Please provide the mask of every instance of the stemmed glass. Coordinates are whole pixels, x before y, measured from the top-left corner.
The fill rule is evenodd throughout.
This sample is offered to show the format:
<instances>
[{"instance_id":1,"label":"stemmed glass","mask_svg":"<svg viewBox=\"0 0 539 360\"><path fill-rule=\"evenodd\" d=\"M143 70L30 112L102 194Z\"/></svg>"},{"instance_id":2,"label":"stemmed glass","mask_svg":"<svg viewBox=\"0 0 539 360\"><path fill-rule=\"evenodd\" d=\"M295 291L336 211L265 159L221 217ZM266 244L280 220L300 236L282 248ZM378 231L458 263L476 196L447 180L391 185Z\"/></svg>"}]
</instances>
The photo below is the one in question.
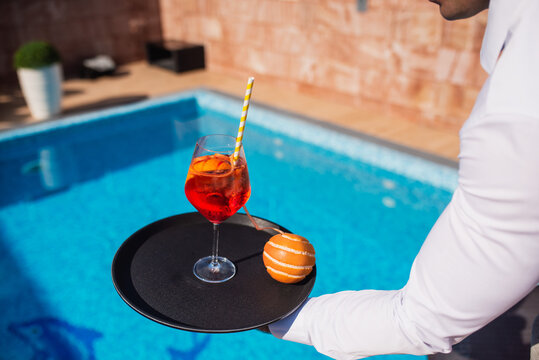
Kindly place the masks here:
<instances>
[{"instance_id":1,"label":"stemmed glass","mask_svg":"<svg viewBox=\"0 0 539 360\"><path fill-rule=\"evenodd\" d=\"M219 224L237 212L248 200L251 192L248 171L243 148L240 149L239 156L235 164L233 158L236 141L234 137L226 135L209 135L200 138L197 142L192 158L185 185L185 192L188 200L203 216L213 224L213 240L212 255L199 259L195 264L193 270L194 274L203 281L213 283L218 283L226 281L233 277L236 271L235 265L228 259L218 255L219 231Z\"/></svg>"}]
</instances>

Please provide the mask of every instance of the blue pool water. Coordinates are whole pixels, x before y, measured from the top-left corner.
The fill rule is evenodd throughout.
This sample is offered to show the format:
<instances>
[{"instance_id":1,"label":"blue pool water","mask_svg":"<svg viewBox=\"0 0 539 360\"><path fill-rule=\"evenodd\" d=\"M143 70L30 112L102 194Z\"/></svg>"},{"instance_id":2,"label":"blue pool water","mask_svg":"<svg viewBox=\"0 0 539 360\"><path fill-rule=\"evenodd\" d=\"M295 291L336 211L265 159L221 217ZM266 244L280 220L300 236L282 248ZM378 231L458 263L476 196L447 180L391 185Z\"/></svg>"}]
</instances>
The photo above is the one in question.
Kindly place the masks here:
<instances>
[{"instance_id":1,"label":"blue pool water","mask_svg":"<svg viewBox=\"0 0 539 360\"><path fill-rule=\"evenodd\" d=\"M157 324L137 314L120 299L111 283L110 268L115 251L130 234L150 222L179 213L194 211L183 194L183 184L196 138L211 133L235 134L241 101L211 91L197 90L7 132L0 133L0 347L0 359L212 359L325 359L310 347L278 340L257 331L212 335L183 332ZM272 220L310 240L316 249L318 273L313 296L350 289L395 289L404 286L414 257L433 223L449 201L456 182L456 169L386 148L311 121L252 104L244 140L252 187L248 208L255 215ZM409 359L419 356L380 356L379 359Z\"/></svg>"}]
</instances>

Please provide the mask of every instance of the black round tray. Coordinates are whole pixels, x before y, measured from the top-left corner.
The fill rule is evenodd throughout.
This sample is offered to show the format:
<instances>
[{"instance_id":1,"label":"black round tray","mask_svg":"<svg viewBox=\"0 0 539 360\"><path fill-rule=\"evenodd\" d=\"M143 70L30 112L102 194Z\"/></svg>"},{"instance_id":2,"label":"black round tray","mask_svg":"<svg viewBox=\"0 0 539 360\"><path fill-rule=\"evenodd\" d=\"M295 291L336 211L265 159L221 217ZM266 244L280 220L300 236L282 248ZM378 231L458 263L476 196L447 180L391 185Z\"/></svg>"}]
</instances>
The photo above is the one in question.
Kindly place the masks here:
<instances>
[{"instance_id":1,"label":"black round tray","mask_svg":"<svg viewBox=\"0 0 539 360\"><path fill-rule=\"evenodd\" d=\"M173 216L154 222L137 231L126 240L117 251L112 264L112 277L115 288L124 301L137 312L154 321L171 327L190 331L214 333L234 332L248 330L272 323L292 313L306 300L314 285L316 276L316 267L307 278L297 284L282 284L272 279L266 271L262 258L263 247L274 231L256 231L245 214L235 214L220 225L219 255L229 258L237 267L236 275L229 281L218 284L205 283L194 276L192 269L195 262L200 258L211 254L212 242L212 224L197 212ZM258 224L263 227L269 226L289 231L267 220L256 218Z\"/></svg>"}]
</instances>

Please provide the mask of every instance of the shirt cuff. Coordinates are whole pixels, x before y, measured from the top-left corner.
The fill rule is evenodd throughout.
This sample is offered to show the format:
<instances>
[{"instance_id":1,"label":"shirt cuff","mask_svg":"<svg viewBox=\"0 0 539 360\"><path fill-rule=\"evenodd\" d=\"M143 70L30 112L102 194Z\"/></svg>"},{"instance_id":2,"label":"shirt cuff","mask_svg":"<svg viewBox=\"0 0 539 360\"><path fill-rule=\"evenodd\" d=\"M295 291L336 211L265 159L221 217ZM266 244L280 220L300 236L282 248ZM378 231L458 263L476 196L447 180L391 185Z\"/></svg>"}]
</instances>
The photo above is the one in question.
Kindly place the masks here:
<instances>
[{"instance_id":1,"label":"shirt cuff","mask_svg":"<svg viewBox=\"0 0 539 360\"><path fill-rule=\"evenodd\" d=\"M313 298L309 298L295 311L290 315L283 319L269 325L269 329L273 336L281 339L300 343L310 345L312 345L310 338L307 331L306 318L306 314L308 311L309 303Z\"/></svg>"}]
</instances>

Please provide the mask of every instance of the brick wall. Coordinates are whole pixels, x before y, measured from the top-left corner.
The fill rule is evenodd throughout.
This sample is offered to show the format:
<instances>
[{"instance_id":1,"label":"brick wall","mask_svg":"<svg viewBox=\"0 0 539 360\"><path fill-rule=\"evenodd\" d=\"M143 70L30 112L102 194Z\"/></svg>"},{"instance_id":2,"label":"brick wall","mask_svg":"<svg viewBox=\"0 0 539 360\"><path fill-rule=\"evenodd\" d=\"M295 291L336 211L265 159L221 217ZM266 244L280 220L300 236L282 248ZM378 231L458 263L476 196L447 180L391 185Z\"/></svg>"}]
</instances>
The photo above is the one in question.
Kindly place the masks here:
<instances>
[{"instance_id":1,"label":"brick wall","mask_svg":"<svg viewBox=\"0 0 539 360\"><path fill-rule=\"evenodd\" d=\"M161 39L161 29L159 0L32 0L28 1L12 0L0 0L0 82L16 81L15 73L12 67L12 56L20 45L30 40L45 40L57 47L62 57L64 72L68 75L77 74L82 59L101 54L110 55L119 64L144 58L144 43L149 39Z\"/></svg>"},{"instance_id":2,"label":"brick wall","mask_svg":"<svg viewBox=\"0 0 539 360\"><path fill-rule=\"evenodd\" d=\"M211 70L247 76L254 73L258 81L265 81L357 106L375 106L385 112L437 127L458 129L470 111L478 91L486 76L480 67L478 54L486 21L486 12L472 19L448 23L439 14L438 7L426 0L369 0L367 13L357 12L355 0L160 0L163 37L203 43L206 47L207 66Z\"/></svg>"}]
</instances>

